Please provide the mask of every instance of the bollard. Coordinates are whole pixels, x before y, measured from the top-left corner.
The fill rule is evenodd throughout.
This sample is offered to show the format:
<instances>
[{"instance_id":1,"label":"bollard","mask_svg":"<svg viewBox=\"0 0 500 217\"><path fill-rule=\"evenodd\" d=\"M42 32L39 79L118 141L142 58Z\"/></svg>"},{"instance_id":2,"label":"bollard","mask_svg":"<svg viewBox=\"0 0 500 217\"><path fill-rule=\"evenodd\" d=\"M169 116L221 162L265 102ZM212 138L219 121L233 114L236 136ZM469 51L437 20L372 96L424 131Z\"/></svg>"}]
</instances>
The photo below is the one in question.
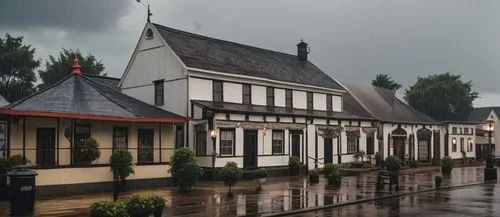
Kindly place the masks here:
<instances>
[{"instance_id":1,"label":"bollard","mask_svg":"<svg viewBox=\"0 0 500 217\"><path fill-rule=\"evenodd\" d=\"M28 169L23 166L18 167L14 167L12 171L7 174L10 181L10 210L11 216L32 216L34 211L34 207L35 197L36 191L35 178L38 174L33 170Z\"/></svg>"}]
</instances>

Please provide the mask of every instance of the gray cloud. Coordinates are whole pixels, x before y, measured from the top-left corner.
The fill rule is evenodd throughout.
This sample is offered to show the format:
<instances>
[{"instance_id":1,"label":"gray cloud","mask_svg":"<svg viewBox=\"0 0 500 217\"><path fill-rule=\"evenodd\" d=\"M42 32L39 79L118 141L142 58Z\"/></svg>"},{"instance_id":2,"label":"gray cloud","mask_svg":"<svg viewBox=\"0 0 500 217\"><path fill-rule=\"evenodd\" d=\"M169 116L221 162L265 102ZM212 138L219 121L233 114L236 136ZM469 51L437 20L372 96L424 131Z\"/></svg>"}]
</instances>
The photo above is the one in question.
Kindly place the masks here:
<instances>
[{"instance_id":1,"label":"gray cloud","mask_svg":"<svg viewBox=\"0 0 500 217\"><path fill-rule=\"evenodd\" d=\"M417 77L443 72L450 72L462 75L464 80L473 80L475 90L480 91L482 98L476 101L477 105L500 105L500 91L497 86L500 75L496 70L500 67L500 28L500 12L500 1L435 0L408 1L392 0L348 1L326 0L320 1L284 0L266 1L262 0L246 1L220 0L203 1L191 0L142 0L150 4L153 13L152 22L196 33L264 48L294 54L299 40L304 39L311 47L310 60L336 79L368 83L379 73L388 73L405 87L415 82ZM38 28L20 29L27 21L42 18L40 14L30 9L26 13L27 1L11 1L23 5L0 10L0 14L7 10L12 16L23 16L20 22L10 17L5 21L6 15L0 15L0 27L0 34L7 32L19 32L37 49L37 55L41 58L58 53L61 47L72 48L92 53L103 60L109 75L121 76L139 37L146 20L146 9L134 0L120 1L74 1L70 4L77 4L88 12L54 12L44 21L33 21L30 25ZM71 21L61 21L61 17L72 15ZM5 1L0 1L0 8L4 8ZM77 16L73 13L84 13ZM86 8L92 8L91 13ZM73 21L72 25L65 24Z\"/></svg>"},{"instance_id":2,"label":"gray cloud","mask_svg":"<svg viewBox=\"0 0 500 217\"><path fill-rule=\"evenodd\" d=\"M68 29L73 29L97 31L112 27L116 24L117 20L128 13L133 0L120 1L106 0L24 0L20 1L14 0L0 1L0 26L16 29L22 29L34 27L52 27Z\"/></svg>"}]
</instances>

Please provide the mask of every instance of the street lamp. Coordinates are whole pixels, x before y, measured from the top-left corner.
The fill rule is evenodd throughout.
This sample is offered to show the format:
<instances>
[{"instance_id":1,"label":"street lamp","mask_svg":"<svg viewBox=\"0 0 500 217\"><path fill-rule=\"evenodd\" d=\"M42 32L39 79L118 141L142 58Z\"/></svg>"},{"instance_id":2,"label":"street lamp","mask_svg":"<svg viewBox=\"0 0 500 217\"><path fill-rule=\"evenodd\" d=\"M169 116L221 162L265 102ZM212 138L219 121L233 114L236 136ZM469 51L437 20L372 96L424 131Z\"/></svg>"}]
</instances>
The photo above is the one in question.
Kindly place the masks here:
<instances>
[{"instance_id":1,"label":"street lamp","mask_svg":"<svg viewBox=\"0 0 500 217\"><path fill-rule=\"evenodd\" d=\"M492 141L492 133L494 129L494 121L490 119L489 118L486 122L486 129L488 132L488 153L486 161L486 166L484 169L484 181L495 180L497 180L497 171L493 164Z\"/></svg>"},{"instance_id":2,"label":"street lamp","mask_svg":"<svg viewBox=\"0 0 500 217\"><path fill-rule=\"evenodd\" d=\"M215 130L211 130L210 135L210 136L212 139L212 147L213 145L212 154L212 180L215 180L215 163L217 155L216 150L216 140L217 134Z\"/></svg>"}]
</instances>

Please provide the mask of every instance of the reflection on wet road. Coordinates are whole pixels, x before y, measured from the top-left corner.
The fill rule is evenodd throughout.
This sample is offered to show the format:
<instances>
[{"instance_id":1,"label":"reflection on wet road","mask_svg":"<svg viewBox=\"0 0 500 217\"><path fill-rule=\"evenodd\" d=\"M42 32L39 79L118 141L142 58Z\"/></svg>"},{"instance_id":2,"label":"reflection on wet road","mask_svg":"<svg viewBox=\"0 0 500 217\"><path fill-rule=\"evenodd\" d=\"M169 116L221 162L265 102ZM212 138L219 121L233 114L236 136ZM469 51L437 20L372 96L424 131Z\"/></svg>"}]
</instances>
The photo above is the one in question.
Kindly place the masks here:
<instances>
[{"instance_id":1,"label":"reflection on wet road","mask_svg":"<svg viewBox=\"0 0 500 217\"><path fill-rule=\"evenodd\" d=\"M435 191L404 196L397 198L387 199L334 208L313 212L294 215L296 217L307 217L311 216L324 217L397 217L421 217L419 216L430 217L436 216L443 217L475 217L492 216L490 217L500 216L500 206L496 205L500 202L500 184L484 184L477 186L448 190Z\"/></svg>"}]
</instances>

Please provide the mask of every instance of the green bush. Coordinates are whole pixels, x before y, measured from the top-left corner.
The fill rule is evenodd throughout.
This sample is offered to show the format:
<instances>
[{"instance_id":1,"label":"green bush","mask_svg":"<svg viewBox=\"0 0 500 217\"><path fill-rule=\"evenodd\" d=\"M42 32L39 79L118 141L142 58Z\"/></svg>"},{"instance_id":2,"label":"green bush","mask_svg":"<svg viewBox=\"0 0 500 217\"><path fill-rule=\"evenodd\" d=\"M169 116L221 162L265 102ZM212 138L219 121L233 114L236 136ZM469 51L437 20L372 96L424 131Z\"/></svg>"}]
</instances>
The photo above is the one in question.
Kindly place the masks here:
<instances>
[{"instance_id":1,"label":"green bush","mask_svg":"<svg viewBox=\"0 0 500 217\"><path fill-rule=\"evenodd\" d=\"M420 163L418 161L414 160L415 161L410 162L410 168L416 168L420 167Z\"/></svg>"},{"instance_id":2,"label":"green bush","mask_svg":"<svg viewBox=\"0 0 500 217\"><path fill-rule=\"evenodd\" d=\"M359 152L355 152L353 156L357 162L359 159L360 157L362 162L365 155L365 152L363 151L357 151Z\"/></svg>"},{"instance_id":3,"label":"green bush","mask_svg":"<svg viewBox=\"0 0 500 217\"><path fill-rule=\"evenodd\" d=\"M448 156L444 156L441 160L441 168L443 173L446 174L452 173L451 172L452 168L454 167L454 163L452 159Z\"/></svg>"},{"instance_id":4,"label":"green bush","mask_svg":"<svg viewBox=\"0 0 500 217\"><path fill-rule=\"evenodd\" d=\"M98 143L95 139L88 137L89 138L84 138L79 141L79 142L75 143L75 148L74 146L73 152L75 160L75 162L82 164L89 164L93 161L97 160L100 156L99 144Z\"/></svg>"},{"instance_id":5,"label":"green bush","mask_svg":"<svg viewBox=\"0 0 500 217\"><path fill-rule=\"evenodd\" d=\"M436 176L435 179L436 188L438 188L442 185L443 177L441 176Z\"/></svg>"},{"instance_id":6,"label":"green bush","mask_svg":"<svg viewBox=\"0 0 500 217\"><path fill-rule=\"evenodd\" d=\"M299 158L295 156L291 156L289 159L288 166L289 164L290 169L299 169L300 165L300 160Z\"/></svg>"},{"instance_id":7,"label":"green bush","mask_svg":"<svg viewBox=\"0 0 500 217\"><path fill-rule=\"evenodd\" d=\"M395 156L388 156L385 160L385 165L388 171L392 171L395 172L400 170L401 166L401 162L399 158Z\"/></svg>"},{"instance_id":8,"label":"green bush","mask_svg":"<svg viewBox=\"0 0 500 217\"><path fill-rule=\"evenodd\" d=\"M153 196L149 197L149 198L152 208L153 212L155 215L156 216L161 216L161 212L162 212L165 206L165 200L163 197L157 196Z\"/></svg>"},{"instance_id":9,"label":"green bush","mask_svg":"<svg viewBox=\"0 0 500 217\"><path fill-rule=\"evenodd\" d=\"M25 165L28 163L30 163L30 161L28 160L20 154L15 154L17 155L13 155L8 158L9 163L10 167Z\"/></svg>"},{"instance_id":10,"label":"green bush","mask_svg":"<svg viewBox=\"0 0 500 217\"><path fill-rule=\"evenodd\" d=\"M269 174L268 173L267 169L263 168L260 168L256 170L254 174L254 177L258 179L261 178L267 178Z\"/></svg>"},{"instance_id":11,"label":"green bush","mask_svg":"<svg viewBox=\"0 0 500 217\"><path fill-rule=\"evenodd\" d=\"M314 170L310 170L309 173L309 179L310 183L318 183L319 181L319 175L320 171L317 169L312 169Z\"/></svg>"},{"instance_id":12,"label":"green bush","mask_svg":"<svg viewBox=\"0 0 500 217\"><path fill-rule=\"evenodd\" d=\"M131 217L148 217L153 211L153 209L151 201L149 198L139 194L133 194L126 202L125 206L126 208L127 214Z\"/></svg>"},{"instance_id":13,"label":"green bush","mask_svg":"<svg viewBox=\"0 0 500 217\"><path fill-rule=\"evenodd\" d=\"M110 164L111 170L115 176L116 175L120 180L124 180L130 175L135 173L134 168L133 159L131 154L129 150L123 149L119 149L114 151L110 157Z\"/></svg>"},{"instance_id":14,"label":"green bush","mask_svg":"<svg viewBox=\"0 0 500 217\"><path fill-rule=\"evenodd\" d=\"M228 193L230 194L232 193L231 188L234 184L235 184L242 178L243 174L243 170L239 168L235 162L227 162L224 168L222 168L221 173L222 180L224 181L224 184L228 185L229 189Z\"/></svg>"},{"instance_id":15,"label":"green bush","mask_svg":"<svg viewBox=\"0 0 500 217\"><path fill-rule=\"evenodd\" d=\"M175 151L173 156L171 158L171 167L170 171L173 177L176 179L181 191L191 191L192 187L198 180L203 173L203 169L197 164L194 151L188 148L180 148Z\"/></svg>"},{"instance_id":16,"label":"green bush","mask_svg":"<svg viewBox=\"0 0 500 217\"><path fill-rule=\"evenodd\" d=\"M331 163L327 163L327 165L326 163L323 169L323 174L327 175L335 172L338 172L339 168L340 167Z\"/></svg>"},{"instance_id":17,"label":"green bush","mask_svg":"<svg viewBox=\"0 0 500 217\"><path fill-rule=\"evenodd\" d=\"M94 203L89 207L91 216L94 217L124 217L128 216L126 212L125 205L125 204L121 202L103 201L98 201Z\"/></svg>"}]
</instances>

